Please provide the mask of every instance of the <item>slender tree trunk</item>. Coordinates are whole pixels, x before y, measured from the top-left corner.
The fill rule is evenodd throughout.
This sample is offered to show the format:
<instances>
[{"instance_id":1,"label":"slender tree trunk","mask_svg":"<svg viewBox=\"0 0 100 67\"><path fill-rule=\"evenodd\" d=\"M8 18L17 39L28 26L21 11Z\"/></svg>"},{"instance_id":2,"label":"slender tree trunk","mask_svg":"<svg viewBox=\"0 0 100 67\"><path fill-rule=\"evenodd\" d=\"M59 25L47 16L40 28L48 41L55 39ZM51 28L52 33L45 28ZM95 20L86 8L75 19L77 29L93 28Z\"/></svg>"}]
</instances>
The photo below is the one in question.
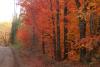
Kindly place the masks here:
<instances>
[{"instance_id":1,"label":"slender tree trunk","mask_svg":"<svg viewBox=\"0 0 100 67\"><path fill-rule=\"evenodd\" d=\"M84 15L83 18L79 17L79 27L80 31L79 29L80 33L80 39L85 38L86 34L86 23ZM82 11L85 15L87 10L86 8L88 4L87 2L86 4L86 0L84 0L83 6L84 6L82 10ZM75 0L77 8L78 10L80 7L80 0Z\"/></svg>"},{"instance_id":2,"label":"slender tree trunk","mask_svg":"<svg viewBox=\"0 0 100 67\"><path fill-rule=\"evenodd\" d=\"M85 21L87 9L88 4L87 0L84 0L83 5L83 10L82 11L84 15L83 14L83 18L79 19L80 21L79 20L80 24L79 22L80 32L80 39L87 37L86 36L86 19Z\"/></svg>"},{"instance_id":3,"label":"slender tree trunk","mask_svg":"<svg viewBox=\"0 0 100 67\"><path fill-rule=\"evenodd\" d=\"M16 40L16 33L18 29L19 21L19 20L16 15L13 17L11 32L10 39L11 44L14 44Z\"/></svg>"},{"instance_id":4,"label":"slender tree trunk","mask_svg":"<svg viewBox=\"0 0 100 67\"><path fill-rule=\"evenodd\" d=\"M79 22L80 34L80 39L81 39L86 37L86 22L83 18L83 20L80 20Z\"/></svg>"},{"instance_id":5,"label":"slender tree trunk","mask_svg":"<svg viewBox=\"0 0 100 67\"><path fill-rule=\"evenodd\" d=\"M98 26L97 31L100 36L100 17L99 15L98 22Z\"/></svg>"},{"instance_id":6,"label":"slender tree trunk","mask_svg":"<svg viewBox=\"0 0 100 67\"><path fill-rule=\"evenodd\" d=\"M79 9L80 8L80 4L79 0L75 0L77 8Z\"/></svg>"},{"instance_id":7,"label":"slender tree trunk","mask_svg":"<svg viewBox=\"0 0 100 67\"><path fill-rule=\"evenodd\" d=\"M44 39L44 35L42 33L42 49L44 55L45 53L45 44Z\"/></svg>"},{"instance_id":8,"label":"slender tree trunk","mask_svg":"<svg viewBox=\"0 0 100 67\"><path fill-rule=\"evenodd\" d=\"M93 13L91 13L90 16L90 34L94 35L92 34L96 33L94 31L94 19L93 21L94 17L93 19Z\"/></svg>"},{"instance_id":9,"label":"slender tree trunk","mask_svg":"<svg viewBox=\"0 0 100 67\"><path fill-rule=\"evenodd\" d=\"M86 36L86 23L85 18L82 14L83 18L81 17L79 17L79 27L80 35L80 39L87 37ZM84 58L86 55L86 48L84 47L82 47L78 50L80 50L80 61L83 62L83 60L86 58ZM83 6L84 6L82 10L82 11L85 15L87 10L86 9L86 7L88 5L85 4L86 0L84 0ZM79 0L75 0L78 11L80 7L80 3Z\"/></svg>"},{"instance_id":10,"label":"slender tree trunk","mask_svg":"<svg viewBox=\"0 0 100 67\"><path fill-rule=\"evenodd\" d=\"M65 15L66 17L68 12L67 11L66 0L64 0L64 58L65 60L68 56L68 48L67 39L67 35L68 31L66 26L67 24L67 18L66 20Z\"/></svg>"},{"instance_id":11,"label":"slender tree trunk","mask_svg":"<svg viewBox=\"0 0 100 67\"><path fill-rule=\"evenodd\" d=\"M60 11L59 8L60 10L59 5L59 0L56 0L56 18L57 30L57 50L56 48L57 52L57 57L56 55L57 59L57 60L61 60L61 53L60 40L60 19L59 15L60 17L59 12Z\"/></svg>"},{"instance_id":12,"label":"slender tree trunk","mask_svg":"<svg viewBox=\"0 0 100 67\"><path fill-rule=\"evenodd\" d=\"M55 60L56 58L56 38L55 25L55 19L53 13L53 7L52 0L50 0L50 9L52 14L51 18L52 22L52 33L53 37L52 38L53 43L54 55Z\"/></svg>"}]
</instances>

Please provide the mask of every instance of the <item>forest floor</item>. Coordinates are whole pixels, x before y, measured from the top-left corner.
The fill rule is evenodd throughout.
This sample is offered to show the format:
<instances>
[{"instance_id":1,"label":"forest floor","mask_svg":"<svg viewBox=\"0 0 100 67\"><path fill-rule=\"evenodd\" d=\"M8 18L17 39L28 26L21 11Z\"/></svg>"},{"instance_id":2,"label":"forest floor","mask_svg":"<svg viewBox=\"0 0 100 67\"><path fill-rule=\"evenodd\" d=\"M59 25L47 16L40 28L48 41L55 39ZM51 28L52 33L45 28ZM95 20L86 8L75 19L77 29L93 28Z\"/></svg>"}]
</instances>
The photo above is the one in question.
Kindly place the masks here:
<instances>
[{"instance_id":1,"label":"forest floor","mask_svg":"<svg viewBox=\"0 0 100 67\"><path fill-rule=\"evenodd\" d=\"M27 63L28 67L100 67L100 63L84 64L83 64L79 62L73 62L69 61L61 62L57 62L53 60L51 60L51 59L46 57L45 55L45 57L41 56L28 57L27 55L26 59L24 55L24 61L26 65Z\"/></svg>"},{"instance_id":2,"label":"forest floor","mask_svg":"<svg viewBox=\"0 0 100 67\"><path fill-rule=\"evenodd\" d=\"M88 64L83 64L79 62L74 62L67 60L59 62L56 61L52 59L47 56L42 54L41 49L37 49L41 47L36 46L31 49L24 50L22 51L20 56L24 59L23 60L24 64L27 64L28 67L100 67L100 63L95 63L95 62Z\"/></svg>"}]
</instances>

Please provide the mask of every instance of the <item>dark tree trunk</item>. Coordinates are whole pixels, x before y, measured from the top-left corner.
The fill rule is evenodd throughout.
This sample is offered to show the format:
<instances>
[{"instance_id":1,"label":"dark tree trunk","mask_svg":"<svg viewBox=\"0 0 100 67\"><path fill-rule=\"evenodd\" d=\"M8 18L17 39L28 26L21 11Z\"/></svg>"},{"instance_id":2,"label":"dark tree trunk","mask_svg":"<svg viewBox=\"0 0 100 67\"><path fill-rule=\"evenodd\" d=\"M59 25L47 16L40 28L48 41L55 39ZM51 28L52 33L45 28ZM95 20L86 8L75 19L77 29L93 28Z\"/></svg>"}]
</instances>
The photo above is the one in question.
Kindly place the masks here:
<instances>
[{"instance_id":1,"label":"dark tree trunk","mask_svg":"<svg viewBox=\"0 0 100 67\"><path fill-rule=\"evenodd\" d=\"M84 18L82 20L81 17L79 17L79 23L80 35L80 39L85 38L86 34L86 22ZM80 0L75 0L77 8L78 10L80 8L81 4L80 5ZM88 4L89 3L85 4L86 0L84 0L84 4L83 13L85 13L87 9L86 8Z\"/></svg>"},{"instance_id":2,"label":"dark tree trunk","mask_svg":"<svg viewBox=\"0 0 100 67\"><path fill-rule=\"evenodd\" d=\"M42 32L42 51L44 55L45 53L45 45L44 38L44 34Z\"/></svg>"},{"instance_id":3,"label":"dark tree trunk","mask_svg":"<svg viewBox=\"0 0 100 67\"><path fill-rule=\"evenodd\" d=\"M16 14L13 18L11 31L10 40L11 44L14 44L16 40L16 33L18 29L18 26L20 22L20 19L16 17L18 16Z\"/></svg>"},{"instance_id":4,"label":"dark tree trunk","mask_svg":"<svg viewBox=\"0 0 100 67\"><path fill-rule=\"evenodd\" d=\"M98 26L97 31L100 36L100 17L99 15L98 22Z\"/></svg>"},{"instance_id":5,"label":"dark tree trunk","mask_svg":"<svg viewBox=\"0 0 100 67\"><path fill-rule=\"evenodd\" d=\"M81 5L79 1L80 0L75 0L77 8L78 8L78 10Z\"/></svg>"},{"instance_id":6,"label":"dark tree trunk","mask_svg":"<svg viewBox=\"0 0 100 67\"><path fill-rule=\"evenodd\" d=\"M60 40L60 22L59 11L60 11L59 8L59 0L56 0L56 10L57 14L56 12L56 17L57 21L56 19L57 29L57 50L56 48L57 54L56 59L59 60L61 60L61 53Z\"/></svg>"},{"instance_id":7,"label":"dark tree trunk","mask_svg":"<svg viewBox=\"0 0 100 67\"><path fill-rule=\"evenodd\" d=\"M68 11L67 7L65 3L67 2L65 0L64 6L64 58L65 60L68 56L68 48L67 39L67 35L68 31L66 26L67 24L67 18L66 20L65 16L67 16Z\"/></svg>"},{"instance_id":8,"label":"dark tree trunk","mask_svg":"<svg viewBox=\"0 0 100 67\"><path fill-rule=\"evenodd\" d=\"M94 29L94 20L93 13L91 13L90 18L90 34L93 34L91 35L95 34Z\"/></svg>"},{"instance_id":9,"label":"dark tree trunk","mask_svg":"<svg viewBox=\"0 0 100 67\"><path fill-rule=\"evenodd\" d=\"M80 39L87 37L86 36L86 22L83 18L83 20L80 20L79 26L80 32Z\"/></svg>"},{"instance_id":10,"label":"dark tree trunk","mask_svg":"<svg viewBox=\"0 0 100 67\"><path fill-rule=\"evenodd\" d=\"M79 17L79 27L80 35L80 39L87 37L86 36L86 24L85 17L81 18L83 17ZM84 61L86 53L86 48L85 47L81 47L80 50L80 61ZM85 2L88 0L84 0L84 4L83 2L84 9L83 7L82 11L85 15L86 14L87 8L86 7L88 6L88 2ZM75 0L77 8L78 10L80 8L81 4L80 5L80 0Z\"/></svg>"},{"instance_id":11,"label":"dark tree trunk","mask_svg":"<svg viewBox=\"0 0 100 67\"><path fill-rule=\"evenodd\" d=\"M54 53L54 57L56 60L56 38L55 25L55 19L53 15L53 13L51 17L52 23L52 30L53 34L52 32L53 38L52 36L53 45ZM52 5L52 0L50 0L50 10L53 11L53 5L52 7L53 3Z\"/></svg>"},{"instance_id":12,"label":"dark tree trunk","mask_svg":"<svg viewBox=\"0 0 100 67\"><path fill-rule=\"evenodd\" d=\"M81 47L80 50L80 62L85 62L86 61L85 56L86 58L86 48L85 47Z\"/></svg>"}]
</instances>

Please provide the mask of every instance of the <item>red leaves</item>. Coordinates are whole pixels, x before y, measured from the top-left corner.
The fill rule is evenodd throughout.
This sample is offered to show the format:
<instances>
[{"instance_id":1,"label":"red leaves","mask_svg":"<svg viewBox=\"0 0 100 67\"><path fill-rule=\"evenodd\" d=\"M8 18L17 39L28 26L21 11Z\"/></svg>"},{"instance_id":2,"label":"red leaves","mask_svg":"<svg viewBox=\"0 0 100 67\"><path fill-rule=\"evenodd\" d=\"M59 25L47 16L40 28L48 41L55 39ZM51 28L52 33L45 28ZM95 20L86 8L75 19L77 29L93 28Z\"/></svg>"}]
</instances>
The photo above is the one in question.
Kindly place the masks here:
<instances>
[{"instance_id":1,"label":"red leaves","mask_svg":"<svg viewBox=\"0 0 100 67\"><path fill-rule=\"evenodd\" d=\"M20 27L17 33L17 37L18 41L22 43L23 46L25 47L30 46L28 45L32 43L32 31L31 27L24 25L22 26L24 27Z\"/></svg>"},{"instance_id":2,"label":"red leaves","mask_svg":"<svg viewBox=\"0 0 100 67\"><path fill-rule=\"evenodd\" d=\"M18 35L19 39L21 39L23 43L25 42L30 43L28 42L32 43L29 40L31 39L32 33L35 33L38 37L40 44L42 41L42 36L46 37L44 39L46 40L44 40L47 46L49 45L50 46L46 48L51 52L50 51L49 49L53 49L51 48L52 44L52 35L53 37L52 30L53 25L52 27L53 20L54 20L55 25L57 20L56 17L56 0L51 0L53 2L50 2L50 0L21 0L22 1L21 4L22 8L26 9L22 12L24 12L23 20L22 20L24 25L21 26L24 28L20 29L19 30ZM63 20L64 18L67 19L67 23L65 27L68 29L68 34L66 34L70 40L75 41L76 48L79 48L83 43L86 47L90 46L90 45L93 40L94 37L94 39L99 41L100 39L100 37L98 37L94 36L93 38L89 36L89 37L84 38L81 40L80 41L79 36L80 38L79 33L80 35L79 30L79 19L78 17L82 15L83 18L84 13L82 12L83 8L83 0L79 0L81 5L79 9L78 10L74 0L71 0L67 2L66 7L68 8L68 12L67 16L65 16L63 15L64 9L63 10L64 6L64 2L60 0L59 0L60 2L60 6L59 10L60 14L59 13L60 17L60 20L59 18L60 24L60 30L61 34L59 35L61 35L60 40L61 38L61 46L62 46L61 48L63 49L62 47L63 47L63 42L64 40L63 41L64 35L63 37L64 32L63 27L64 29ZM89 18L90 13L88 13L92 10L87 10L85 17L86 18L86 22L87 26L86 27L87 31L86 32L87 36L88 36L90 32L89 29ZM99 14L100 9L98 7L97 9L99 10L95 11ZM49 34L48 37L43 35L45 34ZM77 53L74 52L74 53L72 52L71 56L74 56L72 55ZM52 9L50 5L50 3L52 5ZM35 28L35 31L32 29ZM25 27L23 26L26 25ZM55 29L56 31L56 26ZM61 51L63 52L63 50ZM53 15L53 18L52 17ZM56 34L57 36L57 33ZM52 54L54 53L51 53ZM52 52L52 50L51 51Z\"/></svg>"}]
</instances>

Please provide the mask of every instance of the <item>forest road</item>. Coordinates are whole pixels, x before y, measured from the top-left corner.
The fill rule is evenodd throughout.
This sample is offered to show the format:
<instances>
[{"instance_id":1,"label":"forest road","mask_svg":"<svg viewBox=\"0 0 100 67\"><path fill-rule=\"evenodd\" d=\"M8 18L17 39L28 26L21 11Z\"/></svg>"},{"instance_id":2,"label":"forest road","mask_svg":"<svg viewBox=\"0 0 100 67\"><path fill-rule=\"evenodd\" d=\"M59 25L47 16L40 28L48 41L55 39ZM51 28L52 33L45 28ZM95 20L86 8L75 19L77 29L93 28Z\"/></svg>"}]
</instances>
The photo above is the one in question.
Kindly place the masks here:
<instances>
[{"instance_id":1,"label":"forest road","mask_svg":"<svg viewBox=\"0 0 100 67\"><path fill-rule=\"evenodd\" d=\"M4 47L0 46L0 67L23 67L20 60L19 59L19 58L13 50L12 48L8 47Z\"/></svg>"}]
</instances>

